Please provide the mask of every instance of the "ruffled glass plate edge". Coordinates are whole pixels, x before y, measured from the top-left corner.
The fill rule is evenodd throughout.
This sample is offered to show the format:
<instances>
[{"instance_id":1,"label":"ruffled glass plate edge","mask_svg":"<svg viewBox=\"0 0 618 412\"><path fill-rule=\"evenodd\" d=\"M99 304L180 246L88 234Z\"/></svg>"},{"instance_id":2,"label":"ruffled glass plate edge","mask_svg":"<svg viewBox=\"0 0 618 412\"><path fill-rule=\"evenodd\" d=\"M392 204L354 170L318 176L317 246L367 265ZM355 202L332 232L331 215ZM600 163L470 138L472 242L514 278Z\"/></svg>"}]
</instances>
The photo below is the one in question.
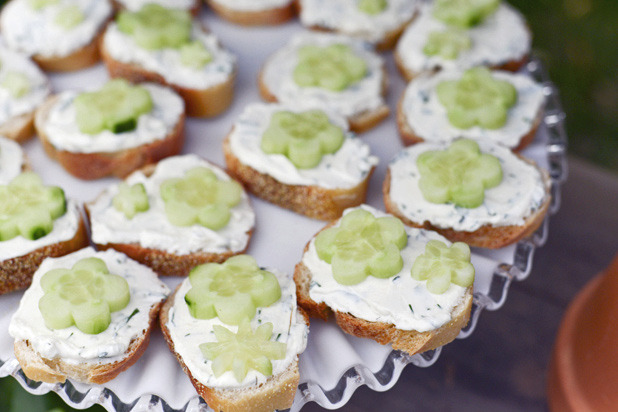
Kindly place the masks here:
<instances>
[{"instance_id":1,"label":"ruffled glass plate edge","mask_svg":"<svg viewBox=\"0 0 618 412\"><path fill-rule=\"evenodd\" d=\"M459 334L458 339L464 339L471 335L483 310L495 311L505 303L509 288L513 281L522 281L528 277L532 268L532 262L535 250L547 243L549 218L559 210L561 198L561 186L566 181L568 173L567 156L567 136L565 126L565 114L562 107L558 90L550 80L539 58L533 56L524 69L528 73L537 81L542 84L546 100L542 126L547 134L546 151L551 184L551 193L552 197L548 215L539 229L532 235L518 242L515 248L511 263L500 263L495 266L487 293L475 293L469 324ZM376 391L386 391L395 384L404 368L409 364L421 367L429 367L438 360L442 348L411 356L396 350L391 351L381 369L375 373L363 365L356 365L346 371L333 388L324 388L318 382L310 381L304 382L299 385L291 412L299 411L307 402L315 402L328 409L336 409L346 404L358 387L365 385ZM25 390L33 394L41 395L52 391L56 393L71 407L82 409L98 404L111 411L122 412L151 411L157 412L200 411L212 411L197 395L179 409L172 408L161 398L155 395L146 394L129 403L125 403L109 389L94 385L82 392L69 381L63 384L48 384L30 380L22 372L14 357L6 362L0 360L0 377L13 376Z\"/></svg>"}]
</instances>

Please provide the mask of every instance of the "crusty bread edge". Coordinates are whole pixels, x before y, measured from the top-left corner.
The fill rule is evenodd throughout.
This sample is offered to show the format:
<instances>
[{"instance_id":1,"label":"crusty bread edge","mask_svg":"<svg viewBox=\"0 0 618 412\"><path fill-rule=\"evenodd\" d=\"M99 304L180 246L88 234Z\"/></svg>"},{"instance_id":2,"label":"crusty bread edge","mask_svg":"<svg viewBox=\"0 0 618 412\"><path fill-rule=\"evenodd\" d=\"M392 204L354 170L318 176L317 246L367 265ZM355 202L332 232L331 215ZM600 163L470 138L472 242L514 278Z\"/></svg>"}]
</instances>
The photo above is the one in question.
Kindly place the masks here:
<instances>
[{"instance_id":1,"label":"crusty bread edge","mask_svg":"<svg viewBox=\"0 0 618 412\"><path fill-rule=\"evenodd\" d=\"M86 227L83 217L80 214L80 218L77 229L73 237L67 240L42 247L24 255L15 257L2 261L0 265L0 295L21 289L25 289L31 284L33 275L45 258L62 256L82 248L88 246L89 242L87 234Z\"/></svg>"},{"instance_id":2,"label":"crusty bread edge","mask_svg":"<svg viewBox=\"0 0 618 412\"><path fill-rule=\"evenodd\" d=\"M247 244L243 250L218 253L200 252L196 252L184 255L178 255L162 250L150 248L146 248L137 243L110 243L104 244L98 243L94 243L98 250L114 249L125 254L131 258L149 267L161 276L187 276L192 268L200 264L207 263L221 263L233 256L244 253L247 249L254 230L252 229L246 232L248 237ZM156 164L148 164L139 170L146 176L151 176L156 167ZM91 223L90 214L90 204L96 203L96 199L91 202L84 203L84 209L89 223Z\"/></svg>"},{"instance_id":3,"label":"crusty bread edge","mask_svg":"<svg viewBox=\"0 0 618 412\"><path fill-rule=\"evenodd\" d=\"M279 7L262 10L251 11L237 10L227 7L213 0L205 0L208 6L212 9L222 18L233 23L245 26L257 26L276 25L281 24L290 20L296 15L296 9L293 1L286 5Z\"/></svg>"},{"instance_id":4,"label":"crusty bread edge","mask_svg":"<svg viewBox=\"0 0 618 412\"><path fill-rule=\"evenodd\" d=\"M45 151L50 158L58 161L67 172L78 178L88 180L96 179L107 176L114 176L122 178L139 168L167 157L180 153L184 142L184 131L185 117L182 113L174 128L168 135L161 139L134 147L112 152L81 153L57 149L49 140L45 130L45 125L50 111L58 99L58 95L50 97L35 113L35 128Z\"/></svg>"},{"instance_id":5,"label":"crusty bread edge","mask_svg":"<svg viewBox=\"0 0 618 412\"><path fill-rule=\"evenodd\" d=\"M347 117L351 130L357 133L362 133L376 126L383 120L389 116L390 110L388 106L385 103L372 110L369 110ZM258 90L261 96L265 101L274 103L279 102L277 98L269 89L264 80L264 68L268 63L268 59L258 74ZM388 77L385 68L383 68L382 86L381 95L385 96L388 86Z\"/></svg>"},{"instance_id":6,"label":"crusty bread edge","mask_svg":"<svg viewBox=\"0 0 618 412\"><path fill-rule=\"evenodd\" d=\"M34 136L34 125L35 109L30 112L15 116L7 120L4 124L0 125L0 135L8 138L18 143L22 143Z\"/></svg>"},{"instance_id":7,"label":"crusty bread edge","mask_svg":"<svg viewBox=\"0 0 618 412\"><path fill-rule=\"evenodd\" d=\"M217 116L227 110L231 104L234 96L234 87L236 75L235 70L227 77L225 81L204 89L195 89L183 87L166 81L162 75L145 69L138 64L122 62L113 58L108 52L104 46L103 40L101 43L101 51L102 59L111 78L124 78L134 83L145 82L153 82L168 86L176 91L181 97L185 103L186 115L192 117L204 117L208 118Z\"/></svg>"},{"instance_id":8,"label":"crusty bread edge","mask_svg":"<svg viewBox=\"0 0 618 412\"><path fill-rule=\"evenodd\" d=\"M174 343L167 325L169 321L169 311L173 305L175 296L180 286L169 296L161 309L159 318L161 330L170 349L195 388L199 396L205 400L209 407L216 411L237 412L266 412L291 408L296 392L300 377L298 365L298 360L294 361L285 371L277 375L269 377L265 383L257 387L234 389L219 389L209 387L203 384L194 377L184 362L183 358L176 352ZM302 309L298 308L300 314L308 325L308 320Z\"/></svg>"},{"instance_id":9,"label":"crusty bread edge","mask_svg":"<svg viewBox=\"0 0 618 412\"><path fill-rule=\"evenodd\" d=\"M413 330L404 330L398 329L392 324L368 321L354 316L349 313L333 310L323 302L318 303L310 298L310 288L312 273L302 261L296 265L294 273L294 280L297 286L297 297L299 305L311 316L327 320L330 314L334 315L336 322L343 331L354 336L371 339L383 345L391 344L394 349L401 350L411 355L431 350L448 343L455 339L461 330L469 321L473 301L472 286L467 288L462 303L455 307L452 313L452 319L447 323L432 331L420 332ZM321 230L324 230L332 226L337 222L332 222ZM309 249L310 240L305 247L304 254Z\"/></svg>"},{"instance_id":10,"label":"crusty bread edge","mask_svg":"<svg viewBox=\"0 0 618 412\"><path fill-rule=\"evenodd\" d=\"M396 116L396 121L401 141L404 146L408 146L426 141L425 139L418 135L409 124L407 117L403 108L403 102L405 98L405 90L397 103ZM535 137L542 120L544 112L544 106L541 105L530 128L527 133L522 136L516 146L509 149L516 152L521 151L533 141Z\"/></svg>"},{"instance_id":11,"label":"crusty bread edge","mask_svg":"<svg viewBox=\"0 0 618 412\"><path fill-rule=\"evenodd\" d=\"M132 340L122 359L112 363L74 363L65 361L61 358L49 359L43 358L32 346L28 340L16 340L14 344L15 355L25 375L30 379L50 383L63 383L67 378L77 381L86 383L101 384L109 381L131 366L142 356L148 345L151 331L155 324L163 299L151 306L149 314L149 325L138 337Z\"/></svg>"},{"instance_id":12,"label":"crusty bread edge","mask_svg":"<svg viewBox=\"0 0 618 412\"><path fill-rule=\"evenodd\" d=\"M223 150L228 172L238 180L242 182L249 192L274 204L312 218L323 220L332 220L341 216L344 210L350 207L357 206L364 202L366 195L370 178L376 166L370 170L362 181L354 187L343 189L329 189L314 185L294 185L282 183L268 174L262 173L243 163L232 151L230 145L230 134L223 140Z\"/></svg>"},{"instance_id":13,"label":"crusty bread edge","mask_svg":"<svg viewBox=\"0 0 618 412\"><path fill-rule=\"evenodd\" d=\"M460 241L472 246L493 249L501 248L515 243L522 239L531 235L540 227L548 211L551 200L551 181L547 172L537 166L534 162L519 155L515 154L523 161L535 167L540 173L546 195L543 204L526 218L523 225L514 225L502 226L484 225L474 231L460 231L449 228L440 228L427 221L421 222L415 222L406 217L390 196L391 175L390 166L387 170L382 190L384 203L386 211L396 216L409 226L436 231L452 242Z\"/></svg>"}]
</instances>

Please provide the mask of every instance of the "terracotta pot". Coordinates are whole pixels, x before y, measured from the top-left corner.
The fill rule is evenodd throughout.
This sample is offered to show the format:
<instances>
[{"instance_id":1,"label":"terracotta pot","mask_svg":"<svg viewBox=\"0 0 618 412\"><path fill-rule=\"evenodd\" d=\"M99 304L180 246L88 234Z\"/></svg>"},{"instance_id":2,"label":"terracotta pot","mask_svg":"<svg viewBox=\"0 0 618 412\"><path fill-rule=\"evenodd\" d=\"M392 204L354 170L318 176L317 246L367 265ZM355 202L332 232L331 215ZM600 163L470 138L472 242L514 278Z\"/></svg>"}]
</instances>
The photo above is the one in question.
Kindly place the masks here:
<instances>
[{"instance_id":1,"label":"terracotta pot","mask_svg":"<svg viewBox=\"0 0 618 412\"><path fill-rule=\"evenodd\" d=\"M554 412L593 412L618 411L618 254L605 271L590 281L571 303L562 321L555 344L549 369L548 384L548 398L550 409Z\"/></svg>"}]
</instances>

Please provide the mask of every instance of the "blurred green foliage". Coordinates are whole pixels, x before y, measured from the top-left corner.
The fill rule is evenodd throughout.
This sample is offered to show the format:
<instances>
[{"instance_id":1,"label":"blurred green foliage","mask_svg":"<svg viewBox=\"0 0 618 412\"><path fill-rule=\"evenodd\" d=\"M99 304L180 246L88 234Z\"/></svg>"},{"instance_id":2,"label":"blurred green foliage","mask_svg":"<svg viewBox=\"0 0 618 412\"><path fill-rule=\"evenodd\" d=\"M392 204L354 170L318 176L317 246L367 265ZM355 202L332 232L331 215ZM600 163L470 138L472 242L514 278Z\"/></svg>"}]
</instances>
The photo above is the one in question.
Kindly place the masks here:
<instances>
[{"instance_id":1,"label":"blurred green foliage","mask_svg":"<svg viewBox=\"0 0 618 412\"><path fill-rule=\"evenodd\" d=\"M599 165L618 171L618 0L510 0L511 4L520 10L526 17L534 36L533 47L544 63L552 80L559 88L564 109L567 114L567 132L569 136L569 153L589 160ZM44 396L32 396L25 392L13 378L2 378L0 382L0 412L36 411L63 412L71 411L57 395L51 393ZM92 412L105 411L101 406L87 409ZM6 0L0 0L1 6Z\"/></svg>"}]
</instances>

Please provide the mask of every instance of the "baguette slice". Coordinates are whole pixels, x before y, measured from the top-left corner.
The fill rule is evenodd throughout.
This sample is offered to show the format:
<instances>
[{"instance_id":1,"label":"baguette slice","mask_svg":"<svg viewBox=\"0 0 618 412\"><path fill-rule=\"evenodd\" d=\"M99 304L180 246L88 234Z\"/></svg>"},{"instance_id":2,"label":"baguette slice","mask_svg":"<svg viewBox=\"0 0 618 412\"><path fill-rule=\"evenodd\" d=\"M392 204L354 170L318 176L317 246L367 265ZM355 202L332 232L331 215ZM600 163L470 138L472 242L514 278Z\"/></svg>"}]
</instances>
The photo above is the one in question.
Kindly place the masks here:
<instances>
[{"instance_id":1,"label":"baguette slice","mask_svg":"<svg viewBox=\"0 0 618 412\"><path fill-rule=\"evenodd\" d=\"M314 275L302 260L295 266L294 279L297 286L297 297L299 306L311 317L319 318L326 321L332 313L338 325L345 332L354 336L371 339L383 345L391 344L394 349L401 350L411 355L434 349L450 342L456 338L462 328L466 326L469 320L473 301L473 290L472 285L466 289L462 300L451 312L451 320L443 325L433 330L422 332L414 330L403 330L390 323L370 321L357 317L347 312L332 309L324 302L315 302L310 295L310 288ZM338 221L334 221L327 225L318 233L314 237L322 231L334 226ZM308 252L311 240L305 246L304 253Z\"/></svg>"},{"instance_id":2,"label":"baguette slice","mask_svg":"<svg viewBox=\"0 0 618 412\"><path fill-rule=\"evenodd\" d=\"M32 59L46 72L69 72L84 69L92 66L98 63L101 59L100 48L100 44L104 29L107 24L103 24L98 34L89 43L65 56L46 56L39 54L32 55Z\"/></svg>"},{"instance_id":3,"label":"baguette slice","mask_svg":"<svg viewBox=\"0 0 618 412\"><path fill-rule=\"evenodd\" d=\"M0 135L4 136L19 143L22 143L31 138L34 134L34 119L36 110L32 111L12 118L0 126Z\"/></svg>"},{"instance_id":4,"label":"baguette slice","mask_svg":"<svg viewBox=\"0 0 618 412\"><path fill-rule=\"evenodd\" d=\"M145 165L156 162L163 158L177 154L181 151L184 141L184 113L180 116L172 131L162 139L134 147L116 151L87 153L74 152L56 148L50 141L45 128L50 112L58 100L58 96L52 96L37 110L35 118L35 126L40 140L47 155L61 164L68 173L80 179L91 180L107 176L113 176L123 178L135 170Z\"/></svg>"},{"instance_id":5,"label":"baguette slice","mask_svg":"<svg viewBox=\"0 0 618 412\"><path fill-rule=\"evenodd\" d=\"M278 7L255 10L241 10L225 5L225 0L205 0L209 7L213 9L220 17L233 23L245 26L253 26L276 25L281 24L292 19L296 14L294 0L290 0L288 4Z\"/></svg>"},{"instance_id":6,"label":"baguette slice","mask_svg":"<svg viewBox=\"0 0 618 412\"><path fill-rule=\"evenodd\" d=\"M9 326L9 333L15 338L14 349L15 355L26 376L30 379L50 383L63 383L67 378L76 381L86 383L102 384L109 381L134 364L142 355L148 346L151 330L156 325L157 315L169 291L166 285L158 280L155 273L129 260L118 253L98 252L91 248L85 248L68 257L71 263L80 258L100 257L106 262L112 273L125 277L133 296L119 317L112 315L110 326L99 335L89 335L76 328L68 336L78 340L69 343L61 350L70 352L72 345L79 346L86 342L90 345L99 345L98 340L102 341L102 347L114 351L114 347L126 344L126 351L117 355L112 352L112 360L108 361L92 354L75 353L76 359L64 358L62 352L50 358L37 351L35 344L29 339L43 339L42 347L47 348L47 344L54 345L66 339L67 333L64 329L52 330L40 325L43 321L37 307L30 307L26 305L36 302L43 293L39 284L41 277L47 272L35 274L36 284L25 292L18 310L13 317ZM44 268L71 268L65 265L45 261ZM112 329L114 323L131 322L126 328ZM112 261L114 266L109 266ZM97 349L90 347L85 349Z\"/></svg>"},{"instance_id":7,"label":"baguette slice","mask_svg":"<svg viewBox=\"0 0 618 412\"><path fill-rule=\"evenodd\" d=\"M205 400L209 407L216 411L237 412L269 412L275 410L281 410L290 408L294 400L300 377L297 360L293 362L281 373L271 377L263 384L256 387L233 389L224 389L208 387L194 377L186 365L182 357L176 352L174 342L167 327L169 320L169 311L173 304L178 287L168 298L161 309L159 318L161 329L170 349L177 359L183 370L190 379L199 396ZM304 318L305 324L310 324L306 315L300 308L298 313Z\"/></svg>"},{"instance_id":8,"label":"baguette slice","mask_svg":"<svg viewBox=\"0 0 618 412\"><path fill-rule=\"evenodd\" d=\"M247 250L251 238L253 234L253 228L249 228L246 232L248 239L242 250L229 250L221 252L209 252L205 250L192 252L187 254L176 254L162 249L146 247L137 242L125 243L114 242L106 243L97 242L93 233L92 240L96 247L100 250L114 249L125 254L131 258L149 267L161 276L187 276L192 268L200 264L207 263L222 263L232 256L243 253ZM98 198L93 201L85 204L84 206L90 225L92 232L93 228L92 219L93 208ZM156 168L156 164L151 164L144 167L140 170L146 177L150 177L154 172Z\"/></svg>"},{"instance_id":9,"label":"baguette slice","mask_svg":"<svg viewBox=\"0 0 618 412\"><path fill-rule=\"evenodd\" d=\"M436 231L453 242L464 242L471 246L495 249L501 248L515 243L533 234L542 224L547 214L551 200L551 181L547 172L539 167L532 161L518 154L513 154L524 162L536 168L540 174L545 192L545 196L540 206L525 218L523 225L511 225L497 226L486 224L473 231L464 231L451 228L440 227L427 221L412 221L391 197L391 190L392 176L390 166L387 170L382 191L386 211L398 217L408 226Z\"/></svg>"}]
</instances>

